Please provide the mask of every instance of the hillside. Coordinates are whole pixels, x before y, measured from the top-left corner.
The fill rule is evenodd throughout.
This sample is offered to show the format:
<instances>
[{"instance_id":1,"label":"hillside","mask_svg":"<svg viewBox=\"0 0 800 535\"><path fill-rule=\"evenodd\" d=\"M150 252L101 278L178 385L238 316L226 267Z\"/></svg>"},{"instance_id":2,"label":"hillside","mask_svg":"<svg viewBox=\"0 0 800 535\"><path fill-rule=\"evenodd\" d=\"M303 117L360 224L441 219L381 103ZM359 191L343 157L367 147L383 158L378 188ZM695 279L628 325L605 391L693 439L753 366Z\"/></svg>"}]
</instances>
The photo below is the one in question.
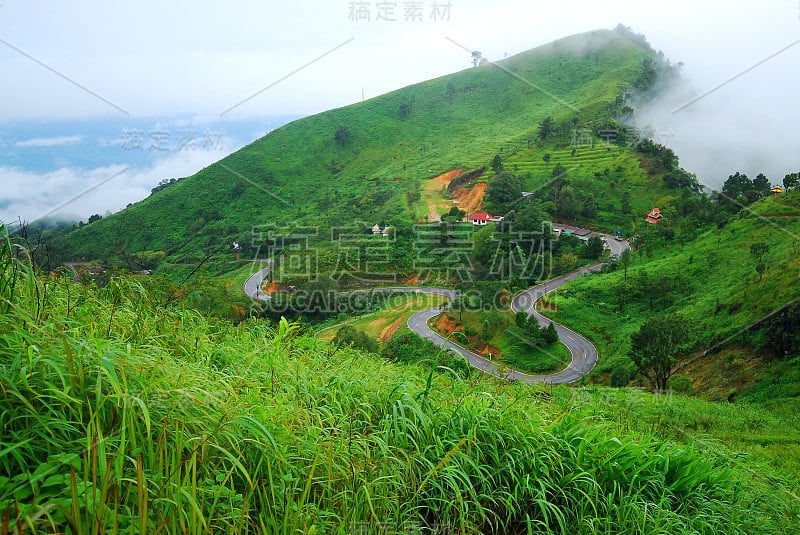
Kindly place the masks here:
<instances>
[{"instance_id":1,"label":"hillside","mask_svg":"<svg viewBox=\"0 0 800 535\"><path fill-rule=\"evenodd\" d=\"M631 336L648 316L677 312L689 319L692 325L690 343L682 352L680 374L689 377L689 383L682 388L716 399L732 400L769 374L769 368L779 365L781 359L797 354L797 329L791 315L800 293L797 283L799 263L797 250L800 233L800 191L791 192L761 200L745 208L727 226L709 228L693 239L683 240L658 237L653 226L643 227L638 249L627 272L620 267L613 272L582 277L566 287L550 300L551 310L544 312L593 339L603 355L594 379L603 382L610 381L609 374L618 368L634 371L628 355ZM782 363L781 371L794 378L794 365ZM797 402L796 393L790 393L793 407ZM760 263L765 267L761 274L756 269ZM765 251L757 258L759 245Z\"/></svg>"},{"instance_id":2,"label":"hillside","mask_svg":"<svg viewBox=\"0 0 800 535\"><path fill-rule=\"evenodd\" d=\"M797 458L773 449L760 451L730 431L744 427L777 438L796 431L796 420L753 410L737 410L676 396L655 397L628 390L541 388L497 382L483 377L465 382L449 373L390 363L371 354L327 346L285 321L273 325L254 319L237 326L207 318L169 298L174 289L155 278L113 278L105 289L77 284L57 274L38 278L22 259L12 259L10 242L0 242L0 484L1 532L116 533L120 532L331 533L418 529L455 533L676 533L783 534L797 531Z\"/></svg>"},{"instance_id":3,"label":"hillside","mask_svg":"<svg viewBox=\"0 0 800 535\"><path fill-rule=\"evenodd\" d=\"M53 257L65 260L82 257L105 261L137 253L140 257L163 259L168 263L192 262L210 253L228 253L232 242L238 238L249 258L253 258L253 229L311 227L314 237L327 237L330 228L360 228L380 222L406 228L428 209L421 206L422 182L450 170L484 168L496 153L512 160L533 181L552 175L555 162L545 168L525 167L523 159L541 160L542 154L524 154L529 150L556 151L569 145L572 131L579 127L593 132L624 111L625 99L635 88L650 88L659 69L665 69L646 42L621 32L602 30L569 37L492 64L473 68L408 87L353 105L294 121L190 177L184 178L114 215L87 225L50 244ZM625 145L608 153L581 151L586 170L619 172L638 169L638 160ZM555 129L551 140L538 141L541 122L551 116ZM608 213L617 201L609 199L600 211ZM641 204L657 194L646 190Z\"/></svg>"}]
</instances>

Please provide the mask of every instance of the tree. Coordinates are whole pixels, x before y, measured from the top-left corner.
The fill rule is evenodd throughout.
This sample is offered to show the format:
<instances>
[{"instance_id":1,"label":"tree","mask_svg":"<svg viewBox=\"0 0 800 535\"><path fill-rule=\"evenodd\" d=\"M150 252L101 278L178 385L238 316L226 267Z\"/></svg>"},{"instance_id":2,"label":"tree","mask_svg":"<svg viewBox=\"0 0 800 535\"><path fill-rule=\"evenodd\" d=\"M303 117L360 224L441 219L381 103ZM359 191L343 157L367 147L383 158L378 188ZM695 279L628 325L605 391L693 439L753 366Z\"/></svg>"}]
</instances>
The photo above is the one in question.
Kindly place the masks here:
<instances>
[{"instance_id":1,"label":"tree","mask_svg":"<svg viewBox=\"0 0 800 535\"><path fill-rule=\"evenodd\" d=\"M550 115L544 119L540 125L538 133L540 139L545 140L551 137L554 129L554 120Z\"/></svg>"},{"instance_id":2,"label":"tree","mask_svg":"<svg viewBox=\"0 0 800 535\"><path fill-rule=\"evenodd\" d=\"M786 189L792 189L798 187L800 184L800 173L790 173L785 176L783 180L783 184Z\"/></svg>"},{"instance_id":3,"label":"tree","mask_svg":"<svg viewBox=\"0 0 800 535\"><path fill-rule=\"evenodd\" d=\"M517 177L510 173L504 172L489 182L485 196L485 203L487 209L501 214L505 214L511 209L512 205L520 199L522 195L522 183Z\"/></svg>"},{"instance_id":4,"label":"tree","mask_svg":"<svg viewBox=\"0 0 800 535\"><path fill-rule=\"evenodd\" d=\"M565 186L559 191L556 203L557 212L560 217L571 219L574 218L577 213L577 200L573 188L570 186Z\"/></svg>"},{"instance_id":5,"label":"tree","mask_svg":"<svg viewBox=\"0 0 800 535\"><path fill-rule=\"evenodd\" d=\"M763 173L759 173L756 177L752 182L754 189L759 198L763 198L769 195L771 188L771 184L769 180Z\"/></svg>"},{"instance_id":6,"label":"tree","mask_svg":"<svg viewBox=\"0 0 800 535\"><path fill-rule=\"evenodd\" d=\"M766 270L766 264L762 262L758 262L755 267L756 271L759 275L759 282L761 282L763 275Z\"/></svg>"},{"instance_id":7,"label":"tree","mask_svg":"<svg viewBox=\"0 0 800 535\"><path fill-rule=\"evenodd\" d=\"M371 352L377 352L378 346L376 342L367 336L364 332L360 331L349 325L345 325L338 330L333 340L335 347L351 347Z\"/></svg>"},{"instance_id":8,"label":"tree","mask_svg":"<svg viewBox=\"0 0 800 535\"><path fill-rule=\"evenodd\" d=\"M338 145L344 147L348 145L351 139L351 132L349 127L345 125L340 125L335 132L334 137Z\"/></svg>"},{"instance_id":9,"label":"tree","mask_svg":"<svg viewBox=\"0 0 800 535\"><path fill-rule=\"evenodd\" d=\"M498 154L496 154L493 159L491 165L492 168L496 174L499 174L503 169L503 165L501 156Z\"/></svg>"},{"instance_id":10,"label":"tree","mask_svg":"<svg viewBox=\"0 0 800 535\"><path fill-rule=\"evenodd\" d=\"M443 221L453 221L457 222L462 221L465 216L466 216L466 212L460 209L456 206L453 206L442 218Z\"/></svg>"},{"instance_id":11,"label":"tree","mask_svg":"<svg viewBox=\"0 0 800 535\"><path fill-rule=\"evenodd\" d=\"M750 245L750 255L756 261L755 269L759 276L759 281L760 283L766 270L766 265L763 261L763 256L769 251L769 245L764 242L757 242Z\"/></svg>"},{"instance_id":12,"label":"tree","mask_svg":"<svg viewBox=\"0 0 800 535\"><path fill-rule=\"evenodd\" d=\"M516 312L514 317L516 326L522 329L526 327L528 320L528 314L525 310L521 310Z\"/></svg>"},{"instance_id":13,"label":"tree","mask_svg":"<svg viewBox=\"0 0 800 535\"><path fill-rule=\"evenodd\" d=\"M604 243L600 237L594 236L587 241L585 254L586 258L592 259L596 259L600 257L603 251Z\"/></svg>"},{"instance_id":14,"label":"tree","mask_svg":"<svg viewBox=\"0 0 800 535\"><path fill-rule=\"evenodd\" d=\"M676 360L675 356L679 350L689 340L689 321L679 314L667 314L654 316L647 319L637 332L631 335L631 344L630 357L636 366L638 371L648 379L655 390L662 392L666 390L668 380L672 373L672 368Z\"/></svg>"},{"instance_id":15,"label":"tree","mask_svg":"<svg viewBox=\"0 0 800 535\"><path fill-rule=\"evenodd\" d=\"M530 198L525 201L523 205L516 214L513 222L515 231L535 233L536 232L542 232L544 224L550 220L549 216L543 209L539 201Z\"/></svg>"},{"instance_id":16,"label":"tree","mask_svg":"<svg viewBox=\"0 0 800 535\"><path fill-rule=\"evenodd\" d=\"M750 245L750 256L758 262L760 262L764 255L768 252L769 248L768 244L764 242L756 242Z\"/></svg>"},{"instance_id":17,"label":"tree","mask_svg":"<svg viewBox=\"0 0 800 535\"><path fill-rule=\"evenodd\" d=\"M630 192L631 191L627 190L623 192L621 202L621 209L622 213L627 214L631 213L631 197Z\"/></svg>"},{"instance_id":18,"label":"tree","mask_svg":"<svg viewBox=\"0 0 800 535\"><path fill-rule=\"evenodd\" d=\"M410 105L407 103L402 103L399 107L399 115L400 119L404 119L408 117L410 115L411 109Z\"/></svg>"},{"instance_id":19,"label":"tree","mask_svg":"<svg viewBox=\"0 0 800 535\"><path fill-rule=\"evenodd\" d=\"M623 268L624 272L624 280L627 281L627 272L632 260L632 256L630 248L625 248L619 256L619 261Z\"/></svg>"},{"instance_id":20,"label":"tree","mask_svg":"<svg viewBox=\"0 0 800 535\"><path fill-rule=\"evenodd\" d=\"M471 55L473 66L474 67L478 67L481 63L482 58L482 54L481 52L476 50L477 51L472 51Z\"/></svg>"},{"instance_id":21,"label":"tree","mask_svg":"<svg viewBox=\"0 0 800 535\"><path fill-rule=\"evenodd\" d=\"M748 192L753 191L753 183L746 174L736 172L736 174L730 175L723 185L722 192L723 197L730 203L743 201L746 203L750 201L747 198L741 199Z\"/></svg>"},{"instance_id":22,"label":"tree","mask_svg":"<svg viewBox=\"0 0 800 535\"><path fill-rule=\"evenodd\" d=\"M590 193L586 195L586 196L583 202L583 205L581 209L581 215L586 218L593 218L596 216L599 209L599 206L593 195Z\"/></svg>"},{"instance_id":23,"label":"tree","mask_svg":"<svg viewBox=\"0 0 800 535\"><path fill-rule=\"evenodd\" d=\"M548 346L554 344L559 340L557 331L552 321L547 327L542 329L542 337L544 345Z\"/></svg>"}]
</instances>

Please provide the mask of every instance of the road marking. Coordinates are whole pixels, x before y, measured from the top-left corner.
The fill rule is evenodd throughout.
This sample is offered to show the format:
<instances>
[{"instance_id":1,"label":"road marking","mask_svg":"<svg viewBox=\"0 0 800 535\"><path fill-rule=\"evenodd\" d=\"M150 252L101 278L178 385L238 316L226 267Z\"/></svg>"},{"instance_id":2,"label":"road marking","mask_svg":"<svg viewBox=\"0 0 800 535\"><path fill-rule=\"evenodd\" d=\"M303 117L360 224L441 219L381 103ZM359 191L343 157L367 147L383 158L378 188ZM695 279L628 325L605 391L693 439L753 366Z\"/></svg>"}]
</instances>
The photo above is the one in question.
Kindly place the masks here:
<instances>
[{"instance_id":1,"label":"road marking","mask_svg":"<svg viewBox=\"0 0 800 535\"><path fill-rule=\"evenodd\" d=\"M575 340L572 336L568 335L567 334L567 338L573 341L575 341Z\"/></svg>"}]
</instances>

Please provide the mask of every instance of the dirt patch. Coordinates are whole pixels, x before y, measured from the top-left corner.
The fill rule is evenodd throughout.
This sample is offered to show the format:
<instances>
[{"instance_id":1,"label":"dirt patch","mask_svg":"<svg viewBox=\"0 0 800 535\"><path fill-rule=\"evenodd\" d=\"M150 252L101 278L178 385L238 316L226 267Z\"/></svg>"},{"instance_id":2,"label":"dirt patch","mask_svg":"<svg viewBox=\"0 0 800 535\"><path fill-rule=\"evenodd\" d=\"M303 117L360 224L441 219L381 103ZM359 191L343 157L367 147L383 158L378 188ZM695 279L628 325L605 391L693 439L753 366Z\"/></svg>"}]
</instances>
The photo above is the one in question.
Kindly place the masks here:
<instances>
[{"instance_id":1,"label":"dirt patch","mask_svg":"<svg viewBox=\"0 0 800 535\"><path fill-rule=\"evenodd\" d=\"M462 169L456 169L443 173L431 179L435 182L441 182L440 187L442 186L446 188L449 184L451 180L460 174L465 171Z\"/></svg>"},{"instance_id":2,"label":"dirt patch","mask_svg":"<svg viewBox=\"0 0 800 535\"><path fill-rule=\"evenodd\" d=\"M500 350L497 348L486 344L478 353L483 356L487 356L491 355L492 358L500 356Z\"/></svg>"},{"instance_id":3,"label":"dirt patch","mask_svg":"<svg viewBox=\"0 0 800 535\"><path fill-rule=\"evenodd\" d=\"M441 314L436 320L434 325L437 331L442 334L447 336L457 330L460 330L464 327L457 323L455 319L448 317L447 314Z\"/></svg>"},{"instance_id":4,"label":"dirt patch","mask_svg":"<svg viewBox=\"0 0 800 535\"><path fill-rule=\"evenodd\" d=\"M291 287L273 281L268 284L263 290L268 295L272 295L278 293L284 293L288 291Z\"/></svg>"},{"instance_id":5,"label":"dirt patch","mask_svg":"<svg viewBox=\"0 0 800 535\"><path fill-rule=\"evenodd\" d=\"M446 190L452 179L462 173L464 169L455 169L441 174L428 181L423 182L423 197L426 203L428 214L428 220L431 222L437 222L441 220L440 211L448 211L451 204L450 200L444 199L441 195L442 189Z\"/></svg>"},{"instance_id":6,"label":"dirt patch","mask_svg":"<svg viewBox=\"0 0 800 535\"><path fill-rule=\"evenodd\" d=\"M718 353L699 357L679 367L675 373L686 375L693 381L693 395L712 401L728 401L745 392L755 383L756 379L769 364L763 356L755 354L746 348L741 346L734 345L722 350Z\"/></svg>"},{"instance_id":7,"label":"dirt patch","mask_svg":"<svg viewBox=\"0 0 800 535\"><path fill-rule=\"evenodd\" d=\"M488 185L484 182L478 182L471 188L460 187L455 189L452 194L454 201L454 205L468 214L481 210L486 190Z\"/></svg>"},{"instance_id":8,"label":"dirt patch","mask_svg":"<svg viewBox=\"0 0 800 535\"><path fill-rule=\"evenodd\" d=\"M415 275L411 277L403 280L402 279L402 283L407 286L416 286L420 283L419 276Z\"/></svg>"},{"instance_id":9,"label":"dirt patch","mask_svg":"<svg viewBox=\"0 0 800 535\"><path fill-rule=\"evenodd\" d=\"M385 342L399 329L403 322L404 317L400 316L393 323L387 326L383 329L378 337L378 342Z\"/></svg>"},{"instance_id":10,"label":"dirt patch","mask_svg":"<svg viewBox=\"0 0 800 535\"><path fill-rule=\"evenodd\" d=\"M552 304L543 299L537 303L537 308L540 310L552 311L557 310L555 306Z\"/></svg>"}]
</instances>

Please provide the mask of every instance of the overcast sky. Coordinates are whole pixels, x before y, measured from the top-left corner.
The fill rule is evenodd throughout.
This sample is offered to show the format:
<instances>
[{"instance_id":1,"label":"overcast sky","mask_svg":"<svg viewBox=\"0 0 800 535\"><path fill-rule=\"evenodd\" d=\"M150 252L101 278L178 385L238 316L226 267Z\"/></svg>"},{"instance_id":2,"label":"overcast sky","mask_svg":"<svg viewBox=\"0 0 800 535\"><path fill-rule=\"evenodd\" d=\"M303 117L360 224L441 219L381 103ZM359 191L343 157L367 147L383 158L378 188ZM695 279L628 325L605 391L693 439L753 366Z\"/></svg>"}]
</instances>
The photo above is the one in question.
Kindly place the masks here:
<instances>
[{"instance_id":1,"label":"overcast sky","mask_svg":"<svg viewBox=\"0 0 800 535\"><path fill-rule=\"evenodd\" d=\"M722 1L678 0L506 1L442 0L349 2L340 0L210 2L202 0L114 2L95 0L0 0L0 130L6 120L163 116L184 113L230 119L263 115L316 113L469 67L471 55L451 41L496 60L574 33L615 26L620 22L643 34L673 62L684 61L684 74L698 95L731 81L692 105L673 114L680 101L642 112L642 119L664 133L663 140L678 152L685 167L713 185L738 168L751 173L759 167L775 176L797 168L800 64L800 0ZM49 135L44 126L37 143ZM98 168L115 163L98 161Z\"/></svg>"}]
</instances>

